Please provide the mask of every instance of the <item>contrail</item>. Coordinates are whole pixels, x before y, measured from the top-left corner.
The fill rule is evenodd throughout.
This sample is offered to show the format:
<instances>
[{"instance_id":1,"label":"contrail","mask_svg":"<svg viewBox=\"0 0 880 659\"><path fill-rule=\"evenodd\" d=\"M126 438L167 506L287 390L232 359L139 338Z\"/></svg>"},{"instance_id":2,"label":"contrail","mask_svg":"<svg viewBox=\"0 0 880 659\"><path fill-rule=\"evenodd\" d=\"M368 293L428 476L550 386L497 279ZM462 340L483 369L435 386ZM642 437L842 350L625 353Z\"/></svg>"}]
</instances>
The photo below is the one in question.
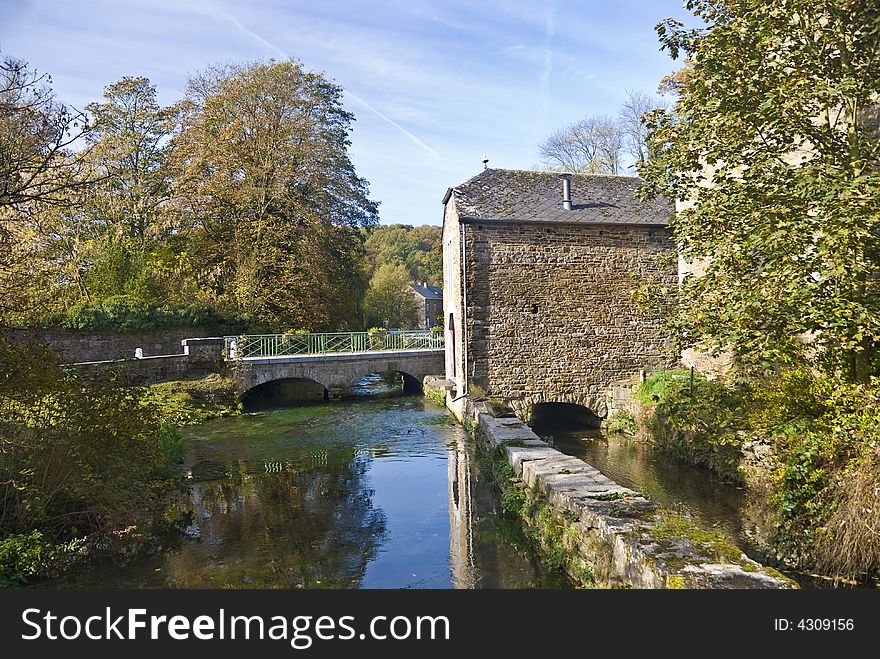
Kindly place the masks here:
<instances>
[{"instance_id":1,"label":"contrail","mask_svg":"<svg viewBox=\"0 0 880 659\"><path fill-rule=\"evenodd\" d=\"M345 95L368 110L400 131L418 145L435 156L439 157L439 153L408 130L358 96L346 90Z\"/></svg>"},{"instance_id":2,"label":"contrail","mask_svg":"<svg viewBox=\"0 0 880 659\"><path fill-rule=\"evenodd\" d=\"M234 16L219 10L210 3L203 0L195 3L195 8L221 22L227 23L242 33L278 55L283 60L291 59L289 55L268 40L245 26ZM440 154L411 132L373 106L364 99L349 91L345 91L346 96L398 130L420 147L438 158Z\"/></svg>"}]
</instances>

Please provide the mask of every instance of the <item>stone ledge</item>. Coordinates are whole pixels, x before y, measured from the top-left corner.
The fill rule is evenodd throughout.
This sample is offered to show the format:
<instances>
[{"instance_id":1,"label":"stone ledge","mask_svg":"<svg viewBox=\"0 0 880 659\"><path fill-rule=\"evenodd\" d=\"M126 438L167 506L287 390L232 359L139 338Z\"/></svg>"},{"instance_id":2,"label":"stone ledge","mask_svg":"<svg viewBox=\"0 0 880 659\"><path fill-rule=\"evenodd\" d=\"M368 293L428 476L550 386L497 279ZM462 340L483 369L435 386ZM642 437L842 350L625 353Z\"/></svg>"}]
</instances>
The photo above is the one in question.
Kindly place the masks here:
<instances>
[{"instance_id":1,"label":"stone ledge","mask_svg":"<svg viewBox=\"0 0 880 659\"><path fill-rule=\"evenodd\" d=\"M481 412L477 417L479 431L491 448L503 447L505 458L518 478L519 486L544 499L556 511L573 519L568 525L577 536L577 560L590 566L599 585L625 585L641 588L729 588L748 589L765 588L786 589L798 587L791 580L745 556L739 549L672 512L664 509L630 489L621 486L584 461L562 453L540 440L530 428L517 418L497 418Z\"/></svg>"}]
</instances>

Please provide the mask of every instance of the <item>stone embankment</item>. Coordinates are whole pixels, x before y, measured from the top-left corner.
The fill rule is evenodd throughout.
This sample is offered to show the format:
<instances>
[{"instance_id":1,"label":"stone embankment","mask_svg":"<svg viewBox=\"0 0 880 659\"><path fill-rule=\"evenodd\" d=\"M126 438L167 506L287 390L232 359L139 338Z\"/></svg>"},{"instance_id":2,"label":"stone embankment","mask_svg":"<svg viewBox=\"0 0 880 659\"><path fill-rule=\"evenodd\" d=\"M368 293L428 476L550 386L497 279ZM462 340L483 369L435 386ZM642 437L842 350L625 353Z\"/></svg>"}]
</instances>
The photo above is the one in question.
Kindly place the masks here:
<instances>
[{"instance_id":1,"label":"stone embankment","mask_svg":"<svg viewBox=\"0 0 880 659\"><path fill-rule=\"evenodd\" d=\"M662 508L635 492L619 485L582 460L563 454L543 441L517 417L498 418L485 412L478 413L476 431L490 450L502 451L515 476L510 486L523 488L532 499L547 505L567 522L566 536L570 550L578 554L576 563L587 567L595 585L646 588L791 588L797 585L779 573L750 559L728 542L700 528L677 514Z\"/></svg>"},{"instance_id":2,"label":"stone embankment","mask_svg":"<svg viewBox=\"0 0 880 659\"><path fill-rule=\"evenodd\" d=\"M458 410L464 423L472 424L482 452L486 456L502 493L502 503L514 501L505 507L520 517L539 552L566 571L578 585L590 587L789 589L799 586L782 574L747 557L739 548L679 515L618 484L582 460L562 453L539 438L524 422L505 408L468 400ZM425 378L426 395L447 393Z\"/></svg>"}]
</instances>

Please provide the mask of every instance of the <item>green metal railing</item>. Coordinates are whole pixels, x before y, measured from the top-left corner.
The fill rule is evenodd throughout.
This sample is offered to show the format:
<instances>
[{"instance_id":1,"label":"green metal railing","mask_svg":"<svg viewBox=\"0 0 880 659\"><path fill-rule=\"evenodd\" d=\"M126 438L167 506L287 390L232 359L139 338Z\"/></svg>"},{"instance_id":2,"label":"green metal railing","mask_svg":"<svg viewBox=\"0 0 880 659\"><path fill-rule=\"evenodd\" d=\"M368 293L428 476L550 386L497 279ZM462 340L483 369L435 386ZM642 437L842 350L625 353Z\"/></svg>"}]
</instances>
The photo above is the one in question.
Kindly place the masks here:
<instances>
[{"instance_id":1,"label":"green metal railing","mask_svg":"<svg viewBox=\"0 0 880 659\"><path fill-rule=\"evenodd\" d=\"M418 349L432 349L439 350L444 348L444 332L418 331L382 332L302 333L259 335L225 336L224 340L227 359L244 359L249 358L338 353L350 353Z\"/></svg>"}]
</instances>

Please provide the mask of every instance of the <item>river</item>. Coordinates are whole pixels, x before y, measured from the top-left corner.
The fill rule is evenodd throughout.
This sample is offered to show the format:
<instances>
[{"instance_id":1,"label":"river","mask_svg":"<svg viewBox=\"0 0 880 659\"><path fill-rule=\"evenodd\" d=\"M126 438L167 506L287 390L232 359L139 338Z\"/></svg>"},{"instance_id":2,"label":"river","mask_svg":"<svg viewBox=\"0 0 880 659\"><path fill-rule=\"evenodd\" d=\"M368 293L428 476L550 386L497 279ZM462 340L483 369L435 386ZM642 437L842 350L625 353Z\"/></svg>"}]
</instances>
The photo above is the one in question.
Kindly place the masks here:
<instances>
[{"instance_id":1,"label":"river","mask_svg":"<svg viewBox=\"0 0 880 659\"><path fill-rule=\"evenodd\" d=\"M75 586L222 588L517 588L566 586L559 576L544 573L515 528L500 515L496 495L480 477L467 434L446 409L421 396L400 396L395 381L373 375L360 382L346 401L264 409L236 417L213 420L185 430L185 467L190 485L189 506L195 515L184 542L163 556L125 566L99 565L76 577ZM268 391L265 400L277 403L277 397ZM259 398L249 404L259 409Z\"/></svg>"}]
</instances>

